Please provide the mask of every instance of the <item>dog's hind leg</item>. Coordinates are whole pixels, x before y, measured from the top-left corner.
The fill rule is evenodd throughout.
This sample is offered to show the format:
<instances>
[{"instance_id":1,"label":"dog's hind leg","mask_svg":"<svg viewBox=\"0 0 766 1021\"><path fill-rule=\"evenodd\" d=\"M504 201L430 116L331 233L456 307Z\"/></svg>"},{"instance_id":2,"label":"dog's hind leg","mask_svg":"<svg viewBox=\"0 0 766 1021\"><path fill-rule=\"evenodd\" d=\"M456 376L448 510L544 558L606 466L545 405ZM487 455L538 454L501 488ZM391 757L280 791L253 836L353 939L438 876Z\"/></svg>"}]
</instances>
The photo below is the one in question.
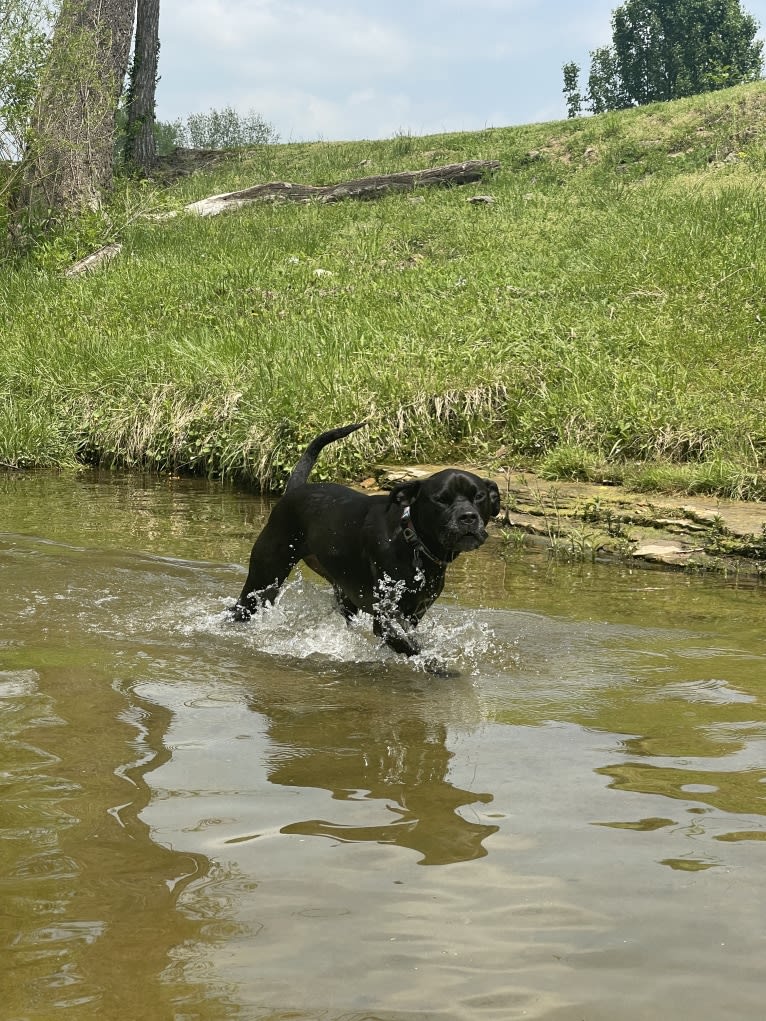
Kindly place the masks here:
<instances>
[{"instance_id":1,"label":"dog's hind leg","mask_svg":"<svg viewBox=\"0 0 766 1021\"><path fill-rule=\"evenodd\" d=\"M289 540L276 543L266 528L256 541L251 552L248 575L236 605L232 608L233 620L238 621L247 621L258 608L268 602L273 602L286 578L300 558L297 542Z\"/></svg>"}]
</instances>

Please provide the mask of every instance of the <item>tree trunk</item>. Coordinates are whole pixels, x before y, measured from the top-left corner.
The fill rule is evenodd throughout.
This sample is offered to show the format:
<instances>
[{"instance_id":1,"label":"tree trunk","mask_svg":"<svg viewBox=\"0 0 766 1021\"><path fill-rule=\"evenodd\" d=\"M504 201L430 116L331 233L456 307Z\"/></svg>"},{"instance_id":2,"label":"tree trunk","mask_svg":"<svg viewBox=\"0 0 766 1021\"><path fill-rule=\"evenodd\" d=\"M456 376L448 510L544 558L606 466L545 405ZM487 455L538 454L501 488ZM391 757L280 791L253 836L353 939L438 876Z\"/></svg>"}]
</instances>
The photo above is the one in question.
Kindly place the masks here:
<instances>
[{"instance_id":1,"label":"tree trunk","mask_svg":"<svg viewBox=\"0 0 766 1021\"><path fill-rule=\"evenodd\" d=\"M54 30L49 59L42 76L32 126L31 139L25 160L20 206L36 216L54 220L64 214L99 208L103 195L111 188L116 111L126 72L135 11L135 0L63 0Z\"/></svg>"},{"instance_id":2,"label":"tree trunk","mask_svg":"<svg viewBox=\"0 0 766 1021\"><path fill-rule=\"evenodd\" d=\"M129 166L145 174L149 173L156 159L156 143L154 133L155 105L159 44L159 0L137 0L136 31L133 62L130 77L126 149L125 158Z\"/></svg>"}]
</instances>

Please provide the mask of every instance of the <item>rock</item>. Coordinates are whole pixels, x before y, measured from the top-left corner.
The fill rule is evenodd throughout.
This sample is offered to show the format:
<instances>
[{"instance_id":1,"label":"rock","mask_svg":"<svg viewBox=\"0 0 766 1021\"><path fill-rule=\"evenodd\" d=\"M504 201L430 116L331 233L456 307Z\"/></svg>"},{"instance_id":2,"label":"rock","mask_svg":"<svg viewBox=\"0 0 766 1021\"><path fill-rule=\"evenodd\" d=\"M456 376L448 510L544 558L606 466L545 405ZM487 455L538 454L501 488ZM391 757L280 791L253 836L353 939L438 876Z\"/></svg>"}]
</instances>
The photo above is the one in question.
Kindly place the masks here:
<instances>
[{"instance_id":1,"label":"rock","mask_svg":"<svg viewBox=\"0 0 766 1021\"><path fill-rule=\"evenodd\" d=\"M488 195L476 195L468 198L466 201L471 204L491 204L495 202L494 196Z\"/></svg>"},{"instance_id":2,"label":"rock","mask_svg":"<svg viewBox=\"0 0 766 1021\"><path fill-rule=\"evenodd\" d=\"M688 517L681 518L667 517L655 517L654 524L658 527L663 527L670 531L693 532L698 532L705 531L707 526Z\"/></svg>"},{"instance_id":3,"label":"rock","mask_svg":"<svg viewBox=\"0 0 766 1021\"><path fill-rule=\"evenodd\" d=\"M691 520L699 524L708 525L716 524L720 519L718 511L687 505L681 507L681 511Z\"/></svg>"},{"instance_id":4,"label":"rock","mask_svg":"<svg viewBox=\"0 0 766 1021\"><path fill-rule=\"evenodd\" d=\"M656 539L642 542L633 550L633 557L667 565L683 565L691 554L704 552L704 548L700 546L691 546L680 541Z\"/></svg>"}]
</instances>

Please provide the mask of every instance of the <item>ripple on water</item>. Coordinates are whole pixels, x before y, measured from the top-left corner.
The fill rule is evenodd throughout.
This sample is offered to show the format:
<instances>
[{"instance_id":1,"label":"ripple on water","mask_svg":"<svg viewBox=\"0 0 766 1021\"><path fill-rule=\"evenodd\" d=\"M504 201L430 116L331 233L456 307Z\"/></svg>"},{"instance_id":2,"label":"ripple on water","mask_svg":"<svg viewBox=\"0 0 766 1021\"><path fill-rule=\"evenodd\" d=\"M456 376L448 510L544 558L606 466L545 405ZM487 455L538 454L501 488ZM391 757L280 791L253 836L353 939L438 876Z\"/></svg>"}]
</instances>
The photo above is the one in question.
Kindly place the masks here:
<instances>
[{"instance_id":1,"label":"ripple on water","mask_svg":"<svg viewBox=\"0 0 766 1021\"><path fill-rule=\"evenodd\" d=\"M721 705L741 703L752 703L756 701L754 696L736 689L725 680L716 678L704 679L667 685L656 697L666 699L678 699L696 703L705 703L713 705Z\"/></svg>"}]
</instances>

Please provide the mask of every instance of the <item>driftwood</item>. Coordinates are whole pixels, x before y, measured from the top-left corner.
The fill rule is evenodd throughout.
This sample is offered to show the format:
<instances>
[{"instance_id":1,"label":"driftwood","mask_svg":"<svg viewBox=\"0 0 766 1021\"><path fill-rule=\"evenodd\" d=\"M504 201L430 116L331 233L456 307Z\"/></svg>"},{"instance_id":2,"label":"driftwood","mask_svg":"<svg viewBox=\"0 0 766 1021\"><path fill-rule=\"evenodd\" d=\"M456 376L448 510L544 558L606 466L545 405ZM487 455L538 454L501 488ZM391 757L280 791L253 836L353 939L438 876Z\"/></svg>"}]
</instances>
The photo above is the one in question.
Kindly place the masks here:
<instances>
[{"instance_id":1,"label":"driftwood","mask_svg":"<svg viewBox=\"0 0 766 1021\"><path fill-rule=\"evenodd\" d=\"M65 276L70 277L77 276L95 269L104 263L116 257L122 251L122 244L118 243L113 243L102 248L69 267L65 272Z\"/></svg>"},{"instance_id":2,"label":"driftwood","mask_svg":"<svg viewBox=\"0 0 766 1021\"><path fill-rule=\"evenodd\" d=\"M335 202L347 199L371 200L393 191L411 191L417 188L430 187L446 187L479 181L487 174L498 169L501 164L497 160L476 160L418 171L407 171L386 175L367 177L327 186L316 186L283 182L275 182L258 185L239 191L215 195L187 205L184 209L202 216L215 216L226 210L239 208L249 203L285 201L306 202L314 200L325 203Z\"/></svg>"}]
</instances>

